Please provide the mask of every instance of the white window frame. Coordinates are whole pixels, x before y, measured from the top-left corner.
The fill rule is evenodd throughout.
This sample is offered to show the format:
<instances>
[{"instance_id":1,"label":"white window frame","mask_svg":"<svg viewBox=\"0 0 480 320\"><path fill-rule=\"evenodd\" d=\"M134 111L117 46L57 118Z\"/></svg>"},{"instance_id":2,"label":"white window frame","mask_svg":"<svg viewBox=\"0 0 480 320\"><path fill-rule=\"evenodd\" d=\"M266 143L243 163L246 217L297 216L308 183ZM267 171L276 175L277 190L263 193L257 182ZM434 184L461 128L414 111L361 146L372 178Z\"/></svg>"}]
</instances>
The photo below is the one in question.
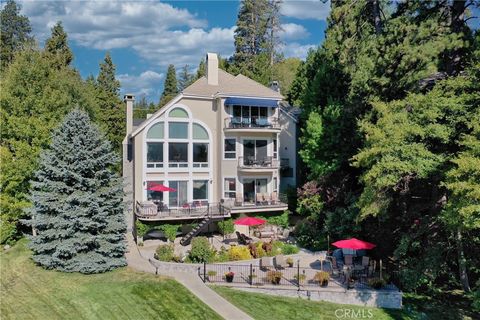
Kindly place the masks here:
<instances>
[{"instance_id":1,"label":"white window frame","mask_svg":"<svg viewBox=\"0 0 480 320\"><path fill-rule=\"evenodd\" d=\"M232 160L236 161L238 156L238 145L236 137L224 137L223 142L222 155L223 153L223 160ZM234 140L235 142L235 151L225 151L225 147L226 145L225 140L228 140ZM225 155L226 153L235 155L235 157L231 158L226 158Z\"/></svg>"},{"instance_id":2,"label":"white window frame","mask_svg":"<svg viewBox=\"0 0 480 320\"><path fill-rule=\"evenodd\" d=\"M236 199L236 196L239 192L238 187L239 189L239 182L238 182L236 177L232 176L224 176L222 182L223 186L222 187L222 198L225 199ZM225 183L227 179L233 179L235 182L235 191L228 190L228 192L225 187L226 185ZM233 198L229 197L225 197L226 193L233 193L231 192L235 193L235 195Z\"/></svg>"}]
</instances>

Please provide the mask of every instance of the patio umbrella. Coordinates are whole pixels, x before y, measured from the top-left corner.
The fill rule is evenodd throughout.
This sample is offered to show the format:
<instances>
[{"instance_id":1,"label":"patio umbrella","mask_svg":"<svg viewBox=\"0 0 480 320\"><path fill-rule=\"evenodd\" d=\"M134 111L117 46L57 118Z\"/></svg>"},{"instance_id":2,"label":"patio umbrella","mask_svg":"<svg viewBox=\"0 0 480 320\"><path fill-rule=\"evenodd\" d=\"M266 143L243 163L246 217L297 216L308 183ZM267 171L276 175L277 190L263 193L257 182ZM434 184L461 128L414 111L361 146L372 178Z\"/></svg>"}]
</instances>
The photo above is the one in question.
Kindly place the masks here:
<instances>
[{"instance_id":1,"label":"patio umbrella","mask_svg":"<svg viewBox=\"0 0 480 320\"><path fill-rule=\"evenodd\" d=\"M239 225L250 226L254 226L263 224L267 221L262 219L253 217L245 217L235 220L234 224Z\"/></svg>"},{"instance_id":2,"label":"patio umbrella","mask_svg":"<svg viewBox=\"0 0 480 320\"><path fill-rule=\"evenodd\" d=\"M376 245L371 243L354 238L349 238L351 239L348 239L337 241L331 244L339 248L348 249L358 250L367 249L372 249L377 246Z\"/></svg>"},{"instance_id":3,"label":"patio umbrella","mask_svg":"<svg viewBox=\"0 0 480 320\"><path fill-rule=\"evenodd\" d=\"M147 188L147 190L161 192L174 192L177 190L173 188L172 188L159 184L150 184Z\"/></svg>"},{"instance_id":4,"label":"patio umbrella","mask_svg":"<svg viewBox=\"0 0 480 320\"><path fill-rule=\"evenodd\" d=\"M250 226L256 226L264 224L267 221L262 219L254 217L244 217L236 220L234 222L235 225L242 225L247 226L249 227L248 230L249 235L250 235Z\"/></svg>"}]
</instances>

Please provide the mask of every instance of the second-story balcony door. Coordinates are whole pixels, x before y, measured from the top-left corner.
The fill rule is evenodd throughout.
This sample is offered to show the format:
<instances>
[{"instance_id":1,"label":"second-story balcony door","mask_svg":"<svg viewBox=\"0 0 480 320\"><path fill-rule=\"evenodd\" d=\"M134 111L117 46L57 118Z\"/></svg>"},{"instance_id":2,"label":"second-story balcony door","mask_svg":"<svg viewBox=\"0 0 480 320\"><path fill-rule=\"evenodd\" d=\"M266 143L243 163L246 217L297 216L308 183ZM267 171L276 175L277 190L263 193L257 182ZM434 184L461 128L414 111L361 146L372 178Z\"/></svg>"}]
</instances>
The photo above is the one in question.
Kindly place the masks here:
<instances>
[{"instance_id":1,"label":"second-story balcony door","mask_svg":"<svg viewBox=\"0 0 480 320\"><path fill-rule=\"evenodd\" d=\"M267 157L267 150L268 140L243 140L243 147L244 165L248 166L263 162Z\"/></svg>"},{"instance_id":2,"label":"second-story balcony door","mask_svg":"<svg viewBox=\"0 0 480 320\"><path fill-rule=\"evenodd\" d=\"M255 204L256 194L263 194L267 193L267 179L261 178L263 179L244 178L243 181L244 199L244 203L251 204Z\"/></svg>"}]
</instances>

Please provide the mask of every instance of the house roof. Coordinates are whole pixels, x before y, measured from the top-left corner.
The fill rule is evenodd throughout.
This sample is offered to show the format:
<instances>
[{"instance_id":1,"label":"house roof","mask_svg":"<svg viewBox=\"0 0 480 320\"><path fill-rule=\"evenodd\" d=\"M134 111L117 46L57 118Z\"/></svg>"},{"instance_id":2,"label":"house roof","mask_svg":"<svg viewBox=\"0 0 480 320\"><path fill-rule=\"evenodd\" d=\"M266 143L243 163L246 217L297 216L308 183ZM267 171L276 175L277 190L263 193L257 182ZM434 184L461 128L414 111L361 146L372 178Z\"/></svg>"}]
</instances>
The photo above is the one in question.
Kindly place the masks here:
<instances>
[{"instance_id":1,"label":"house roof","mask_svg":"<svg viewBox=\"0 0 480 320\"><path fill-rule=\"evenodd\" d=\"M203 96L224 95L240 96L261 97L279 99L279 100L284 98L280 93L269 88L241 74L234 76L220 69L219 68L218 73L219 78L218 85L209 85L205 76L202 77L196 81L191 85L183 90L183 93L187 95L199 95Z\"/></svg>"}]
</instances>

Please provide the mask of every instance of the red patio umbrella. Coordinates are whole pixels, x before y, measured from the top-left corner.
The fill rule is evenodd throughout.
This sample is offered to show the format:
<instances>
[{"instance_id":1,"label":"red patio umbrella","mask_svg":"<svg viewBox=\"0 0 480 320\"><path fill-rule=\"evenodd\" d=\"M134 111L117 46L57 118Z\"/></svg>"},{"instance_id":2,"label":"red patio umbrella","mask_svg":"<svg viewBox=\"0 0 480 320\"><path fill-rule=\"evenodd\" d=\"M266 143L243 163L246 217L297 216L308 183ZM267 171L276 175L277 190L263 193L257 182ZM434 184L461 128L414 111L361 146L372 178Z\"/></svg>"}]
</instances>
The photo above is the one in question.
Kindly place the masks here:
<instances>
[{"instance_id":1,"label":"red patio umbrella","mask_svg":"<svg viewBox=\"0 0 480 320\"><path fill-rule=\"evenodd\" d=\"M239 225L252 226L264 224L267 221L262 219L253 217L243 217L236 220L235 220L234 224Z\"/></svg>"},{"instance_id":2,"label":"red patio umbrella","mask_svg":"<svg viewBox=\"0 0 480 320\"><path fill-rule=\"evenodd\" d=\"M350 249L357 250L368 249L372 249L377 246L376 245L371 243L354 238L349 238L351 239L348 239L337 241L331 244L339 248Z\"/></svg>"},{"instance_id":3,"label":"red patio umbrella","mask_svg":"<svg viewBox=\"0 0 480 320\"><path fill-rule=\"evenodd\" d=\"M161 192L175 192L176 190L177 189L172 188L159 184L153 184L153 183L148 185L147 190Z\"/></svg>"}]
</instances>

